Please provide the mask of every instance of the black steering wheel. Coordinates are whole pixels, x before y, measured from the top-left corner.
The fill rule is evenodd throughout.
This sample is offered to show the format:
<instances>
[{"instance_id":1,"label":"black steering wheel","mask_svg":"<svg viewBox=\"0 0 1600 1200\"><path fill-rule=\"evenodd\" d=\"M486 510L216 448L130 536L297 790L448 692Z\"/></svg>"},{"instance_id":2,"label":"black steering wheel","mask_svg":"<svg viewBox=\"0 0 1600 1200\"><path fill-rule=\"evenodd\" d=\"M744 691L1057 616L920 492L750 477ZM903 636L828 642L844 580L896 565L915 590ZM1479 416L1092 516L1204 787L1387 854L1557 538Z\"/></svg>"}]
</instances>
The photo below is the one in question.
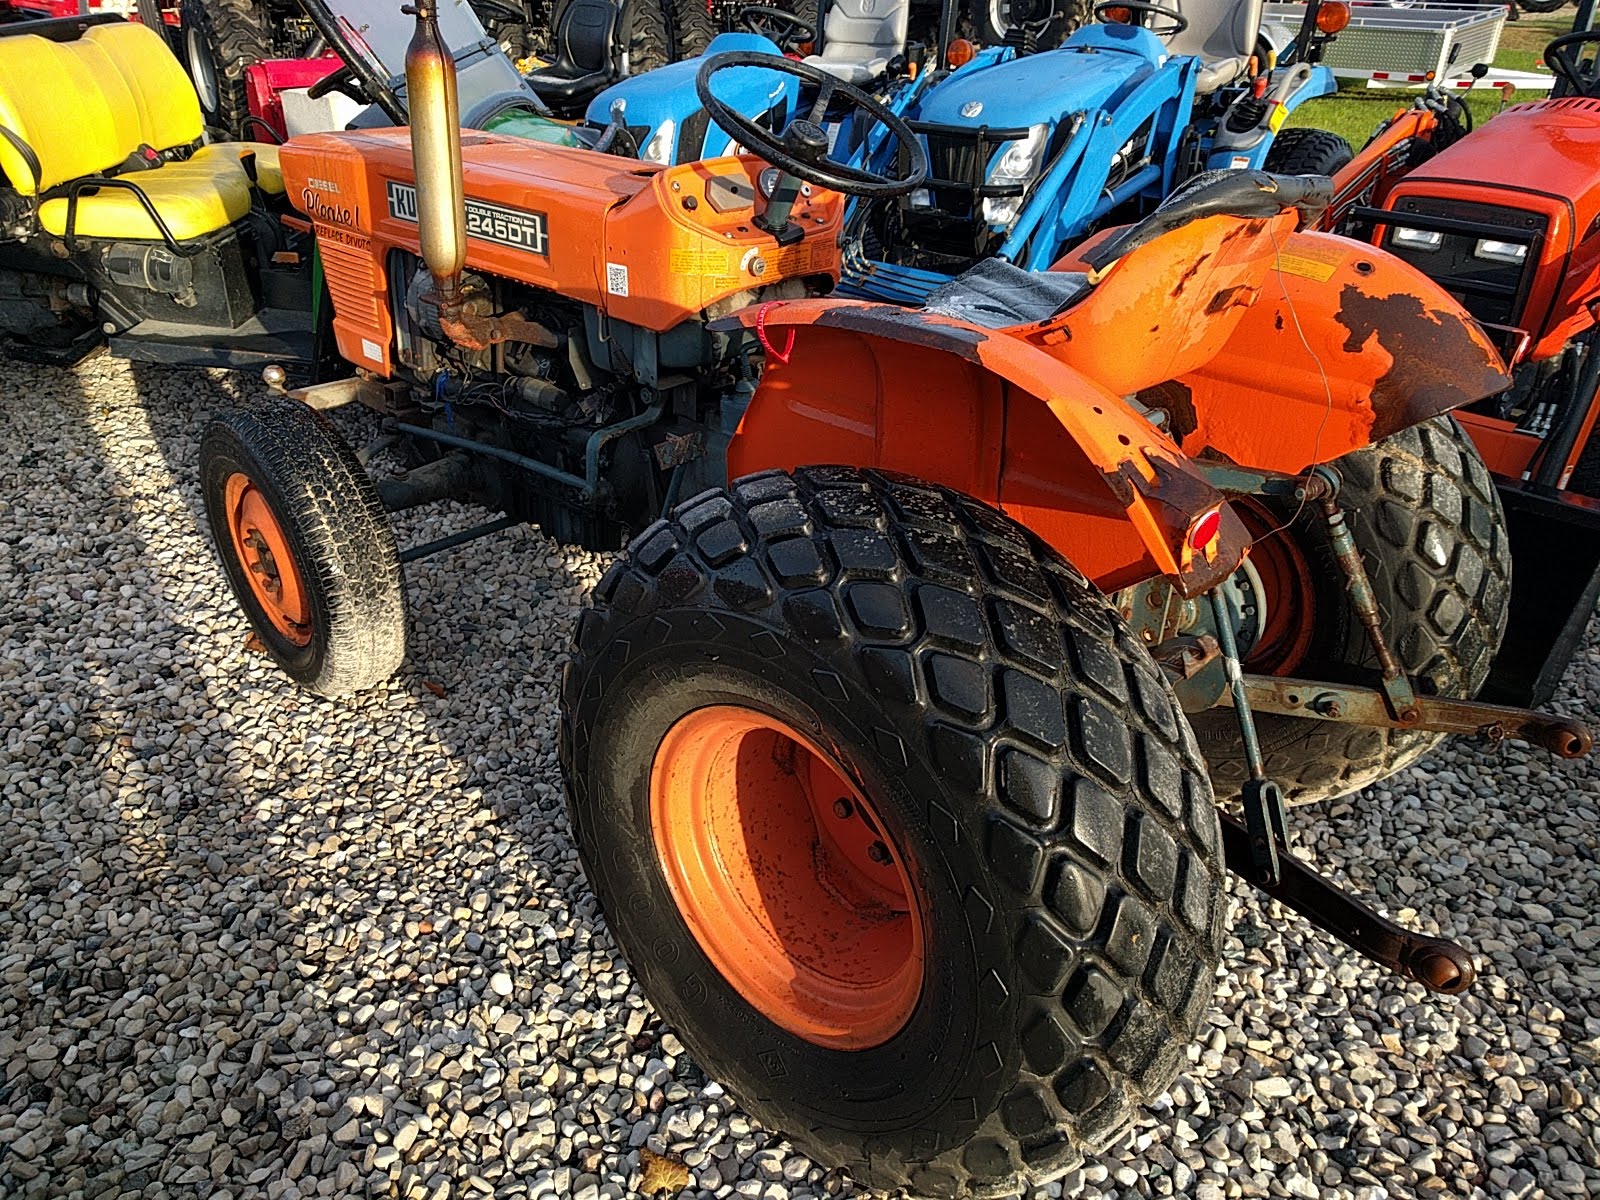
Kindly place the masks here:
<instances>
[{"instance_id":1,"label":"black steering wheel","mask_svg":"<svg viewBox=\"0 0 1600 1200\"><path fill-rule=\"evenodd\" d=\"M346 63L307 88L306 94L309 99L316 100L322 98L331 92L338 91L358 103L364 105L372 103L355 71Z\"/></svg>"},{"instance_id":2,"label":"black steering wheel","mask_svg":"<svg viewBox=\"0 0 1600 1200\"><path fill-rule=\"evenodd\" d=\"M1544 62L1556 75L1568 83L1578 95L1589 98L1600 98L1600 56L1585 61L1578 51L1581 46L1600 44L1600 30L1589 30L1566 34L1555 39L1546 46L1543 54Z\"/></svg>"},{"instance_id":3,"label":"black steering wheel","mask_svg":"<svg viewBox=\"0 0 1600 1200\"><path fill-rule=\"evenodd\" d=\"M919 140L907 124L875 98L823 70L792 59L757 52L737 51L714 55L704 60L695 77L696 94L712 121L739 144L798 179L847 195L863 197L888 197L906 194L921 185L927 177L927 158ZM779 136L735 110L714 95L709 82L721 71L754 67L789 75L820 89L807 116L793 119ZM884 175L829 159L829 141L821 123L836 95L848 101L851 107L885 127L898 149L894 161L907 163L904 176Z\"/></svg>"},{"instance_id":4,"label":"black steering wheel","mask_svg":"<svg viewBox=\"0 0 1600 1200\"><path fill-rule=\"evenodd\" d=\"M1101 0L1092 11L1096 17L1105 20L1109 12L1140 13L1165 19L1169 24L1158 27L1153 27L1143 22L1145 28L1157 37L1170 37L1183 32L1189 27L1189 20L1178 10L1145 0Z\"/></svg>"},{"instance_id":5,"label":"black steering wheel","mask_svg":"<svg viewBox=\"0 0 1600 1200\"><path fill-rule=\"evenodd\" d=\"M739 24L750 32L770 39L786 53L797 51L801 45L815 42L817 35L816 29L796 14L772 5L752 4L740 8L738 15Z\"/></svg>"}]
</instances>

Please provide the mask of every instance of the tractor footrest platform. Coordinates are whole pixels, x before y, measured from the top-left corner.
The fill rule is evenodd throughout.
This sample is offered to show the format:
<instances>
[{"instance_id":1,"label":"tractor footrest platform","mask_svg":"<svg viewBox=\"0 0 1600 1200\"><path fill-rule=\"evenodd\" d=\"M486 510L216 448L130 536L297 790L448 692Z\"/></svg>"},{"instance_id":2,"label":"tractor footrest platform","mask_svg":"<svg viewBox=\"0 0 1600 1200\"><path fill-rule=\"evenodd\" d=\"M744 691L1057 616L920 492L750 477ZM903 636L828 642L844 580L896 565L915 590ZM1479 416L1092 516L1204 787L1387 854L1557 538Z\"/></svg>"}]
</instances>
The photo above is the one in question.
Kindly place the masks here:
<instances>
[{"instance_id":1,"label":"tractor footrest platform","mask_svg":"<svg viewBox=\"0 0 1600 1200\"><path fill-rule=\"evenodd\" d=\"M234 329L146 319L108 340L113 355L131 360L176 365L246 369L286 363L306 363L311 362L313 338L309 314L269 307Z\"/></svg>"}]
</instances>

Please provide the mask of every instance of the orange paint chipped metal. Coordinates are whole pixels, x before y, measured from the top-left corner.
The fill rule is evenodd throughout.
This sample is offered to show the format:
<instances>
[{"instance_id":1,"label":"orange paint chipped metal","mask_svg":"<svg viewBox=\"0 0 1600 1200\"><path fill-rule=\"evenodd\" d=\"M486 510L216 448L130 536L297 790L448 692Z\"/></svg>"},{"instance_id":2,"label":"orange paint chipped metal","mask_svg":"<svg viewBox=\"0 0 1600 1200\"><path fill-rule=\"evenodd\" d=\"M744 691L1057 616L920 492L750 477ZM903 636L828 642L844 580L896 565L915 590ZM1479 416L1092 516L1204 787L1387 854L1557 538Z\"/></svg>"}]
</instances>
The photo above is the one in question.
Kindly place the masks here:
<instances>
[{"instance_id":1,"label":"orange paint chipped metal","mask_svg":"<svg viewBox=\"0 0 1600 1200\"><path fill-rule=\"evenodd\" d=\"M922 991L925 950L921 901L892 831L834 756L778 718L742 706L718 705L692 711L669 728L656 753L649 782L650 818L657 858L673 899L701 949L731 987L772 1023L816 1045L842 1050L866 1049L889 1041L910 1020Z\"/></svg>"}]
</instances>

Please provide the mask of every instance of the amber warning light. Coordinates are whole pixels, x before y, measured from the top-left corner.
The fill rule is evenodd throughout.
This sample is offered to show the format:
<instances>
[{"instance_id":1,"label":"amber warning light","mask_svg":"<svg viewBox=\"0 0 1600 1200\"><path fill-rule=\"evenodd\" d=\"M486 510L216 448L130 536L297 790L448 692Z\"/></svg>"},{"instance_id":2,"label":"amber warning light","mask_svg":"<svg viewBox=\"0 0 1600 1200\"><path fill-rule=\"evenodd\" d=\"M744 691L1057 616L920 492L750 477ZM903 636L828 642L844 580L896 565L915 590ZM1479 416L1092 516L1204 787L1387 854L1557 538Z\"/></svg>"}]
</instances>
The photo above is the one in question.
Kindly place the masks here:
<instances>
[{"instance_id":1,"label":"amber warning light","mask_svg":"<svg viewBox=\"0 0 1600 1200\"><path fill-rule=\"evenodd\" d=\"M1351 11L1349 5L1338 0L1325 0L1318 8L1316 23L1318 30L1324 34L1331 35L1339 33L1348 26L1351 16Z\"/></svg>"}]
</instances>

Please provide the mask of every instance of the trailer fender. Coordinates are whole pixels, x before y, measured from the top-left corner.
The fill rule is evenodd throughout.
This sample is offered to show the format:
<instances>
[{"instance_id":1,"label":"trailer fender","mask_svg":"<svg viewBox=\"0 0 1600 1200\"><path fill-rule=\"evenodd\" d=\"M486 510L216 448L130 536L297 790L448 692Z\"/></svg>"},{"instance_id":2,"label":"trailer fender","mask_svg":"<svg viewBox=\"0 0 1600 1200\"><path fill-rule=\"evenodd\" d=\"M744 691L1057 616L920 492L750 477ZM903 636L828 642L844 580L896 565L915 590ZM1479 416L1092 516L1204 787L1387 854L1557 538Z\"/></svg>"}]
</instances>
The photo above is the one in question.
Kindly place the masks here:
<instances>
[{"instance_id":1,"label":"trailer fender","mask_svg":"<svg viewBox=\"0 0 1600 1200\"><path fill-rule=\"evenodd\" d=\"M1401 261L1373 247L1331 235L1295 233L1280 245L1276 270L1217 355L1196 370L1141 394L1140 401L1168 412L1167 427L1186 453L1289 474L1300 473L1440 414L1501 392L1512 383L1499 354L1475 320L1434 282Z\"/></svg>"},{"instance_id":2,"label":"trailer fender","mask_svg":"<svg viewBox=\"0 0 1600 1200\"><path fill-rule=\"evenodd\" d=\"M715 323L712 328L752 330L767 353L763 377L727 451L730 479L763 469L832 464L888 469L951 487L996 506L1032 529L1107 592L1161 573L1185 595L1199 594L1231 573L1250 540L1243 525L1172 441L1126 402L1036 347L1008 335L941 316L879 303L803 299L752 306ZM1189 537L1209 513L1221 509L1220 534L1197 552Z\"/></svg>"}]
</instances>

